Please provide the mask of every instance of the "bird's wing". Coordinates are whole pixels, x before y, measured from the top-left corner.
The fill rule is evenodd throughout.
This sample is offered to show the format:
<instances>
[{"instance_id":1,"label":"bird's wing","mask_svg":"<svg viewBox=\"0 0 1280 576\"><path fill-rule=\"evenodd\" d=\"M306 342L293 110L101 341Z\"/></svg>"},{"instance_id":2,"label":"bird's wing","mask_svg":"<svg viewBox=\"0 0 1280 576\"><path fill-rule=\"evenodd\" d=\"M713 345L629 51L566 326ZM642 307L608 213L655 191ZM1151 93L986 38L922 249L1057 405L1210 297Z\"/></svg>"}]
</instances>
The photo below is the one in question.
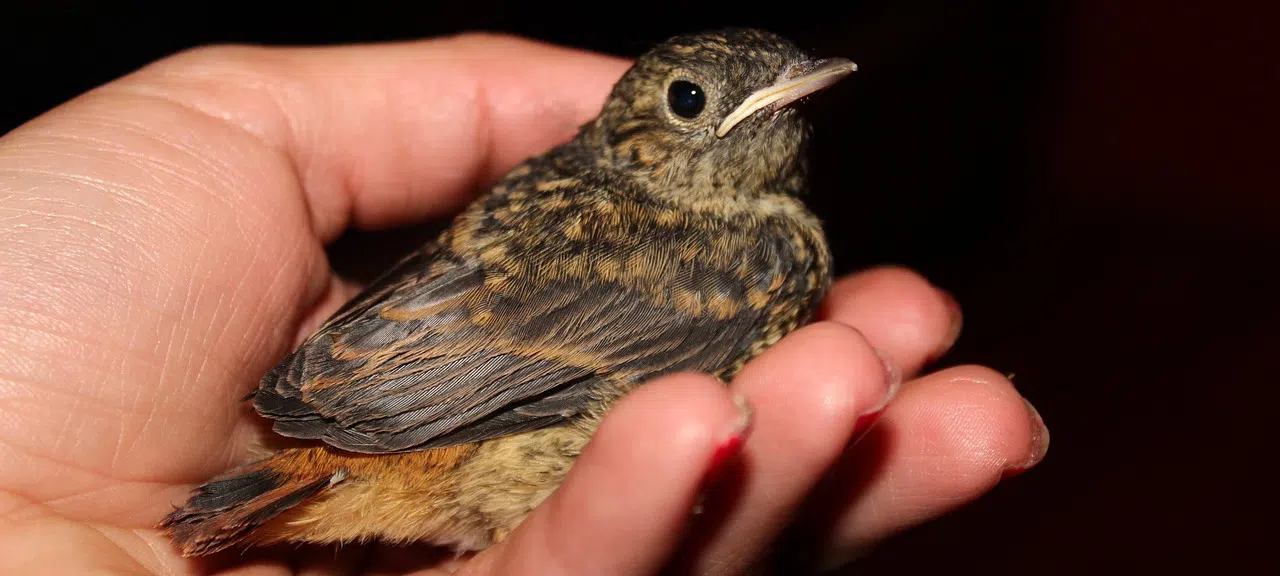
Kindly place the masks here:
<instances>
[{"instance_id":1,"label":"bird's wing","mask_svg":"<svg viewBox=\"0 0 1280 576\"><path fill-rule=\"evenodd\" d=\"M459 256L438 244L405 260L333 316L331 320L265 376L253 399L258 412L274 420L274 430L284 436L321 440L341 449L367 453L401 452L458 444L556 425L588 409L593 393L610 378L634 378L676 371L718 368L741 358L767 319L761 307L742 306L735 314L691 312L670 299L665 303L620 282L569 274L538 274L529 279L495 271L481 258ZM704 296L744 299L744 287L719 276L689 269L675 282Z\"/></svg>"}]
</instances>

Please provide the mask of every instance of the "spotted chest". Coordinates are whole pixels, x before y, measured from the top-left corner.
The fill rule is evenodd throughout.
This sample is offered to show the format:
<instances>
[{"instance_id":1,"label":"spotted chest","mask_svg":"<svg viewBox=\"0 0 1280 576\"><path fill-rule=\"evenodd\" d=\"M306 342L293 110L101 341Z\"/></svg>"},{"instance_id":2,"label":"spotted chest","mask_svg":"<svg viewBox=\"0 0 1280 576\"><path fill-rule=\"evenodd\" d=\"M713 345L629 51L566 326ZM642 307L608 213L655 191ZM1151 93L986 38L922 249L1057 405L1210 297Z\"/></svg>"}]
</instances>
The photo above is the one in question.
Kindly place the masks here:
<instances>
[{"instance_id":1,"label":"spotted chest","mask_svg":"<svg viewBox=\"0 0 1280 576\"><path fill-rule=\"evenodd\" d=\"M664 366L648 365L628 377L645 377L678 369L697 369L730 378L745 362L809 319L830 284L830 255L820 223L797 199L781 195L762 195L750 198L697 197L682 201L647 193L604 175L584 171L567 175L544 165L527 165L515 170L489 194L464 213L441 241L443 248L457 257L482 262L486 285L495 293L524 303L547 291L575 293L584 298L614 298L644 302L635 313L681 318L689 337L701 327L739 340L724 353L697 358L696 345L686 350L687 361ZM628 317L613 317L613 325L644 322ZM611 327L603 324L590 328L608 331Z\"/></svg>"}]
</instances>

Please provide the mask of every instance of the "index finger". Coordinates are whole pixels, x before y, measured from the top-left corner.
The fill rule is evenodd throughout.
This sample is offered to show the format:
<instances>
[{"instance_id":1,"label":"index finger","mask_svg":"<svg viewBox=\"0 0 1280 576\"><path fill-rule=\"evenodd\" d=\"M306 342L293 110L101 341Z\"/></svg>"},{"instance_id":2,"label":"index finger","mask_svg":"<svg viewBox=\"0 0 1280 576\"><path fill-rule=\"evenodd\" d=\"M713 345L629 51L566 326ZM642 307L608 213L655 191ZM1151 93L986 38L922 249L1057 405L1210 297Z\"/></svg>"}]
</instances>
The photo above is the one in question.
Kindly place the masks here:
<instances>
[{"instance_id":1,"label":"index finger","mask_svg":"<svg viewBox=\"0 0 1280 576\"><path fill-rule=\"evenodd\" d=\"M610 88L630 63L625 59L503 35L469 33L456 36L395 44L309 48L222 46L191 50L139 70L124 86L131 90L149 91L238 125L288 157L306 194L315 234L325 241L333 239L349 224L371 228L393 226L446 214L459 208L475 190L522 160L566 140L598 113Z\"/></svg>"}]
</instances>

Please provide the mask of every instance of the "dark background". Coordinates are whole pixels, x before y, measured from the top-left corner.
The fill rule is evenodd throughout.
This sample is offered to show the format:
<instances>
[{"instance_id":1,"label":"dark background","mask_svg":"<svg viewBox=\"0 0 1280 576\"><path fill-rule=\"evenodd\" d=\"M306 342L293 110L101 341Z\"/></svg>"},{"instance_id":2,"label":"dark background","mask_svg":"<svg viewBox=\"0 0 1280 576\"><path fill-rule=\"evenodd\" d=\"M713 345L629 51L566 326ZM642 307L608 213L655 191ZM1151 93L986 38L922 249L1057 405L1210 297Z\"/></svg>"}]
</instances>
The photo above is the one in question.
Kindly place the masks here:
<instances>
[{"instance_id":1,"label":"dark background","mask_svg":"<svg viewBox=\"0 0 1280 576\"><path fill-rule=\"evenodd\" d=\"M476 29L508 32L629 56L669 34L725 25L757 25L787 35L818 53L851 57L861 70L815 106L815 207L829 223L840 272L885 261L912 266L955 294L967 312L965 332L947 363L977 362L1016 374L1015 384L1039 408L1052 431L1052 447L1041 467L1003 484L976 504L891 540L862 563L862 574L954 572L996 574L1259 572L1274 560L1271 494L1278 485L1262 472L1277 462L1267 417L1277 399L1270 358L1280 343L1280 290L1276 107L1278 10L1260 2L1173 2L1154 0L1051 2L852 0L821 8L796 2L703 4L647 1L537 4L473 0L452 8L424 2L277 5L228 3L8 2L0 6L0 133L66 99L176 50L213 42L300 44L406 39ZM412 237L412 231L349 235L335 249L339 263L371 242ZM614 8L629 12L623 21L609 15Z\"/></svg>"}]
</instances>

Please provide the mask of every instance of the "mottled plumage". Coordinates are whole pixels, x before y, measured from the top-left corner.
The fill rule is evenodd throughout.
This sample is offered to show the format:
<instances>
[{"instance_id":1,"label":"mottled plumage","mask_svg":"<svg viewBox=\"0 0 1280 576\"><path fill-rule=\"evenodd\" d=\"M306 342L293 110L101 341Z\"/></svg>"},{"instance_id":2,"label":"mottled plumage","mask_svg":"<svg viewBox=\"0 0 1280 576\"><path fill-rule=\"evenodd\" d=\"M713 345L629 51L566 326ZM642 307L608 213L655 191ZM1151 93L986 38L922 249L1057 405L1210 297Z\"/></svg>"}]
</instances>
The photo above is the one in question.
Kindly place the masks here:
<instances>
[{"instance_id":1,"label":"mottled plumage","mask_svg":"<svg viewBox=\"0 0 1280 576\"><path fill-rule=\"evenodd\" d=\"M619 80L600 115L572 140L519 165L463 212L439 238L406 258L344 307L263 378L252 404L284 436L311 442L310 446L286 449L210 481L162 523L186 554L206 554L237 544L365 540L420 541L476 550L499 540L556 487L612 402L642 382L673 371L705 371L727 381L750 359L809 319L830 282L830 256L819 221L804 207L807 126L789 100L828 85L854 69L846 60L813 61L785 39L760 31L730 30L673 38L647 53Z\"/></svg>"}]
</instances>

